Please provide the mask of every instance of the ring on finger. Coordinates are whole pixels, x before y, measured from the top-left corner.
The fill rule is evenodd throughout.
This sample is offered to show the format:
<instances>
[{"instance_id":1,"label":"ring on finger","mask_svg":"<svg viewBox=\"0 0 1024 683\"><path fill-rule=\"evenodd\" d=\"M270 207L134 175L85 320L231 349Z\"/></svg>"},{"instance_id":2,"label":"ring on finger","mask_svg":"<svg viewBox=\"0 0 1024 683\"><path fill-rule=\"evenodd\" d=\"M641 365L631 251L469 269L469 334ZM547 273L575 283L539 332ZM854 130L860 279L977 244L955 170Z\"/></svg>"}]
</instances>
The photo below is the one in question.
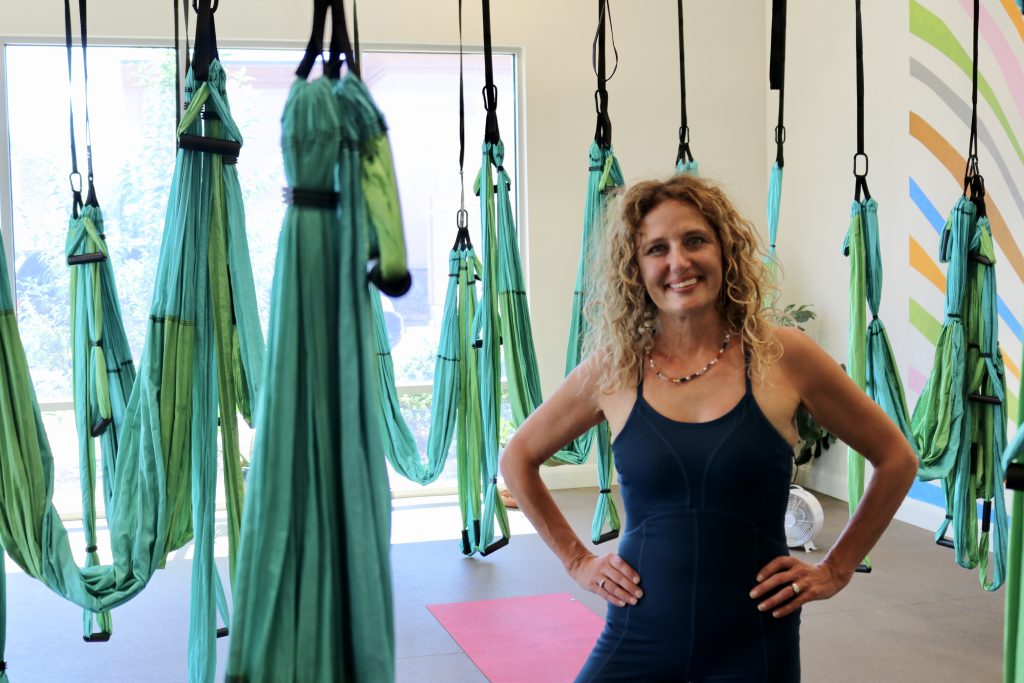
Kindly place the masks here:
<instances>
[{"instance_id":1,"label":"ring on finger","mask_svg":"<svg viewBox=\"0 0 1024 683\"><path fill-rule=\"evenodd\" d=\"M598 582L598 587L603 590L606 580L607 579L603 578Z\"/></svg>"},{"instance_id":2,"label":"ring on finger","mask_svg":"<svg viewBox=\"0 0 1024 683\"><path fill-rule=\"evenodd\" d=\"M799 585L795 582L790 585L794 594L798 595L801 591L801 589Z\"/></svg>"}]
</instances>

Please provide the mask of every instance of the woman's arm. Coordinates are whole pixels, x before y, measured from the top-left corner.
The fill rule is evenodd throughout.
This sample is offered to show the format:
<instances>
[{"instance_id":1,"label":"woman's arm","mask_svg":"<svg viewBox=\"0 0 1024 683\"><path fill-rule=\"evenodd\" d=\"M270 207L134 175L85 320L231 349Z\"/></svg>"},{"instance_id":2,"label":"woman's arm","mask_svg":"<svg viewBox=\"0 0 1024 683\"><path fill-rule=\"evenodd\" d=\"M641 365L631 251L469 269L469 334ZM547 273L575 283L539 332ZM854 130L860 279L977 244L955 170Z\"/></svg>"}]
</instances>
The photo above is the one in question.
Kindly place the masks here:
<instances>
[{"instance_id":1,"label":"woman's arm","mask_svg":"<svg viewBox=\"0 0 1024 683\"><path fill-rule=\"evenodd\" d=\"M838 364L806 335L792 329L781 329L777 332L785 350L779 366L783 374L799 394L803 407L823 426L866 458L873 466L874 472L856 511L820 565L811 566L791 557L780 557L768 564L757 578L758 583L751 595L755 600L783 587L758 605L761 610L773 610L774 616L785 616L809 600L830 598L850 581L856 568L884 532L912 484L918 468L917 457L899 428L846 374ZM793 583L799 587L799 593L794 592Z\"/></svg>"},{"instance_id":2,"label":"woman's arm","mask_svg":"<svg viewBox=\"0 0 1024 683\"><path fill-rule=\"evenodd\" d=\"M540 466L561 448L604 419L598 399L598 391L590 380L592 360L587 359L569 375L553 395L534 411L519 428L505 449L501 459L501 472L508 487L520 508L533 525L541 537L559 558L572 578L583 587L620 606L626 603L634 604L642 594L637 585L640 579L636 572L615 554L598 557L591 553L573 531L540 477Z\"/></svg>"}]
</instances>

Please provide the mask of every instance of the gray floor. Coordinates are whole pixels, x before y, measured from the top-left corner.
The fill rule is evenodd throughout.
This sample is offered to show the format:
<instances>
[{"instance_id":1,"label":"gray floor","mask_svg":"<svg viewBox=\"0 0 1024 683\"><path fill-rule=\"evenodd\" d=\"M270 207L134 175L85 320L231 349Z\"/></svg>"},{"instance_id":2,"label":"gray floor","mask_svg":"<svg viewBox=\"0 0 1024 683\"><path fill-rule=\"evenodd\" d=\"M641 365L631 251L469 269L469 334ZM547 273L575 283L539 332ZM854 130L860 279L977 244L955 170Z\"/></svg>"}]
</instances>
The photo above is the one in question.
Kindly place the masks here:
<instances>
[{"instance_id":1,"label":"gray floor","mask_svg":"<svg viewBox=\"0 0 1024 683\"><path fill-rule=\"evenodd\" d=\"M802 655L805 682L917 681L971 683L1001 680L1003 591L987 595L978 585L977 572L960 569L953 562L951 551L934 545L927 531L895 522L872 555L876 568L872 575L857 575L849 587L830 601L809 604L803 612ZM115 612L115 638L108 644L86 644L81 641L79 611L20 573L8 578L8 634L6 656L12 683L184 681L188 606L189 561L175 559L140 596ZM518 534L508 547L483 560L462 557L454 540L394 544L393 558L399 683L439 683L486 682L485 678L425 607L429 604L569 591L602 616L603 601L575 586L535 534ZM556 497L579 532L588 532L595 497L592 490L559 491ZM844 503L822 497L827 523L817 542L824 549L834 540L846 516ZM219 680L223 680L227 641L219 642ZM728 539L723 539L721 562L729 559ZM806 556L812 560L822 557L821 551ZM600 547L613 550L614 542Z\"/></svg>"}]
</instances>

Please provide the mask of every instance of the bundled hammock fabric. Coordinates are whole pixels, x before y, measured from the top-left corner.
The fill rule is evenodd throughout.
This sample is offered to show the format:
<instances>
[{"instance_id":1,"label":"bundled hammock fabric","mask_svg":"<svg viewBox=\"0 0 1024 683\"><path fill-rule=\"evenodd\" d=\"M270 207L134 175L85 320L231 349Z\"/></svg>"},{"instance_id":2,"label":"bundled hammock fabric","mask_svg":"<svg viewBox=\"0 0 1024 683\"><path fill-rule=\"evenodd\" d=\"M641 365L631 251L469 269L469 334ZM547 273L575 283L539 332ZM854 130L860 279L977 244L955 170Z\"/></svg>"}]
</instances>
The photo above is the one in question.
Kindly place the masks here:
<instances>
[{"instance_id":1,"label":"bundled hammock fabric","mask_svg":"<svg viewBox=\"0 0 1024 683\"><path fill-rule=\"evenodd\" d=\"M966 291L967 269L967 254L972 226L976 221L976 206L965 196L959 199L947 221L943 231L939 256L940 262L948 263L946 293L945 316L936 347L932 371L913 411L911 427L915 442L918 446L920 460L919 477L922 481L946 477L952 470L961 448L965 410L964 374L965 360L965 343L962 316Z\"/></svg>"},{"instance_id":2,"label":"bundled hammock fabric","mask_svg":"<svg viewBox=\"0 0 1024 683\"><path fill-rule=\"evenodd\" d=\"M70 265L71 341L73 398L78 436L83 518L87 556L86 567L99 565L97 550L95 488L96 480L96 437L101 444L104 508L109 509L112 501L119 436L136 373L124 328L113 272L103 229L102 215L98 204L87 204L70 220L66 249ZM110 635L112 628L110 614L96 615L100 634ZM86 637L93 637L94 619L87 611L84 626Z\"/></svg>"},{"instance_id":3,"label":"bundled hammock fabric","mask_svg":"<svg viewBox=\"0 0 1024 683\"><path fill-rule=\"evenodd\" d=\"M174 407L172 434L179 434L179 420L189 437L178 439L163 437L170 445L172 461L181 457L177 475L191 484L174 503L168 543L173 549L193 534L195 544L190 625L190 681L211 680L215 673L216 602L226 623L227 616L213 559L215 494L217 471L217 436L219 416L227 508L230 574L234 576L242 510L242 477L236 412L251 423L250 407L262 375L264 345L257 313L254 284L245 233L244 212L236 168L225 154L202 150L209 145L242 144L242 138L231 116L225 89L225 73L218 60L211 60L206 81L198 81L194 69L186 77L187 108L178 127L180 145L165 225L165 239L161 257L180 261L167 275L187 278L180 284L188 296L155 297L150 323L152 336L163 338L165 359L174 351L174 365L163 364L163 375L175 378L172 392ZM175 292L158 277L157 292ZM185 250L175 256L171 244L185 244ZM202 110L218 115L201 119ZM161 394L161 409L170 398Z\"/></svg>"},{"instance_id":4,"label":"bundled hammock fabric","mask_svg":"<svg viewBox=\"0 0 1024 683\"><path fill-rule=\"evenodd\" d=\"M590 288L590 273L588 267L592 260L594 248L601 238L608 193L624 184L621 169L610 145L605 147L595 140L590 147L588 161L588 176L581 247L577 268L565 369L566 376L581 362L587 327L585 311L587 303L586 295ZM578 454L581 462L590 452L596 436L598 475L600 491L592 527L592 541L596 543L614 536L621 526L617 510L610 493L613 464L608 423L602 423L580 437L564 450L566 455ZM604 530L605 524L610 528L607 534Z\"/></svg>"},{"instance_id":5,"label":"bundled hammock fabric","mask_svg":"<svg viewBox=\"0 0 1024 683\"><path fill-rule=\"evenodd\" d=\"M994 268L995 256L988 219L979 215L975 202L965 196L960 199L944 230L941 260L948 261L946 318L940 335L934 368L913 414L912 428L920 453L919 479L943 478L947 504L947 517L936 532L936 541L942 541L949 526L953 524L956 561L966 568L981 567L979 580L986 590L996 590L1002 583L1005 575L1006 513L1002 491L1003 467L1000 455L1006 446L1005 379L998 341ZM987 575L991 525L993 512L995 528L993 542L995 558L991 581ZM977 499L985 500L981 536L977 536Z\"/></svg>"},{"instance_id":6,"label":"bundled hammock fabric","mask_svg":"<svg viewBox=\"0 0 1024 683\"><path fill-rule=\"evenodd\" d=\"M282 142L286 176L295 198L285 213L275 270L265 382L276 391L263 393L259 409L236 586L236 610L228 674L231 681L391 681L394 677L394 645L389 555L390 497L381 449L380 397L374 373L370 302L366 281L369 221L381 236L381 205L367 203L366 182L390 182L386 196L394 196L393 174L378 175L383 158L360 158L360 150L387 148L383 122L360 79L349 71L339 85L325 76L308 83L303 76L292 85L282 120ZM328 196L326 201L303 203L300 195Z\"/></svg>"}]
</instances>

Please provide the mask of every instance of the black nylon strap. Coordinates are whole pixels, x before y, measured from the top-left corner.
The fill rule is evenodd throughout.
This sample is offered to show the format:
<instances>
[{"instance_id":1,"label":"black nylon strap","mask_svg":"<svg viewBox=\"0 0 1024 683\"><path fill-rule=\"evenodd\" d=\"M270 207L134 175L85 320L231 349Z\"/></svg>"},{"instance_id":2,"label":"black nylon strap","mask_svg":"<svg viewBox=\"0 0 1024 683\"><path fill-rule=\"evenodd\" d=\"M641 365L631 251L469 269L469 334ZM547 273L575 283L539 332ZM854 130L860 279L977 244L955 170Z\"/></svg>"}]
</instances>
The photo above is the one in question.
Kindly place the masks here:
<instances>
[{"instance_id":1,"label":"black nylon strap","mask_svg":"<svg viewBox=\"0 0 1024 683\"><path fill-rule=\"evenodd\" d=\"M855 199L860 202L862 195L867 199L871 198L867 184L868 158L865 152L864 133L864 102L865 98L863 56L863 36L861 6L861 0L855 0L855 44L857 116L857 148L853 161L853 170L855 178ZM858 167L861 161L863 162L863 171Z\"/></svg>"},{"instance_id":2,"label":"black nylon strap","mask_svg":"<svg viewBox=\"0 0 1024 683\"><path fill-rule=\"evenodd\" d=\"M357 59L354 53L347 26L347 19L345 11L344 0L328 0L332 7L332 41L334 35L339 36L341 43L341 49L348 67L356 76L360 76L360 67Z\"/></svg>"},{"instance_id":3,"label":"black nylon strap","mask_svg":"<svg viewBox=\"0 0 1024 683\"><path fill-rule=\"evenodd\" d=\"M69 95L69 122L70 134L71 172L68 177L72 193L72 215L77 218L82 204L81 185L81 175L78 170L77 159L77 152L74 123L73 71L72 58L72 33L70 0L64 0L65 33L68 71Z\"/></svg>"},{"instance_id":4,"label":"black nylon strap","mask_svg":"<svg viewBox=\"0 0 1024 683\"><path fill-rule=\"evenodd\" d=\"M185 107L182 99L183 83L179 38L179 27L178 12L179 0L174 0L175 35L174 36L175 62L176 101L175 120L175 129L180 125L181 115ZM184 39L185 43L184 68L186 74L191 65L189 35L189 2L185 0L182 4L182 17L184 25Z\"/></svg>"},{"instance_id":5,"label":"black nylon strap","mask_svg":"<svg viewBox=\"0 0 1024 683\"><path fill-rule=\"evenodd\" d=\"M309 40L303 57L295 72L296 76L304 80L308 78L316 59L321 56L323 49L323 37L326 25L326 16L330 3L326 0L314 0L313 24ZM333 37L332 39L332 54L333 50Z\"/></svg>"},{"instance_id":6,"label":"black nylon strap","mask_svg":"<svg viewBox=\"0 0 1024 683\"><path fill-rule=\"evenodd\" d=\"M359 30L357 7L357 0L353 0L353 52L355 60L354 64L355 66L356 75L361 76L361 61L362 57L360 45Z\"/></svg>"},{"instance_id":7,"label":"black nylon strap","mask_svg":"<svg viewBox=\"0 0 1024 683\"><path fill-rule=\"evenodd\" d=\"M779 91L778 122L775 131L775 140L777 147L776 163L781 169L784 165L783 147L785 141L784 112L785 43L786 35L786 0L773 0L772 7L771 46L769 78L770 89Z\"/></svg>"},{"instance_id":8,"label":"black nylon strap","mask_svg":"<svg viewBox=\"0 0 1024 683\"><path fill-rule=\"evenodd\" d=\"M973 7L974 12L973 21L972 116L968 158L964 181L964 191L965 195L970 191L971 200L977 206L977 214L978 218L987 216L985 202L985 188L984 179L980 172L978 161L977 120L978 84L979 34L980 6L980 0L974 0Z\"/></svg>"},{"instance_id":9,"label":"black nylon strap","mask_svg":"<svg viewBox=\"0 0 1024 683\"><path fill-rule=\"evenodd\" d=\"M679 65L680 85L680 113L679 144L677 154L676 163L693 161L694 158L689 147L689 133L686 100L685 67L685 51L684 28L683 0L677 0L678 32Z\"/></svg>"},{"instance_id":10,"label":"black nylon strap","mask_svg":"<svg viewBox=\"0 0 1024 683\"><path fill-rule=\"evenodd\" d=\"M214 15L220 0L193 0L192 4L197 13L195 53L193 60L193 73L196 81L203 82L208 80L210 63L218 57L214 21Z\"/></svg>"},{"instance_id":11,"label":"black nylon strap","mask_svg":"<svg viewBox=\"0 0 1024 683\"><path fill-rule=\"evenodd\" d=\"M613 27L608 0L598 0L598 24L594 40L592 51L593 68L597 78L597 88L594 95L597 120L594 139L604 149L610 148L612 143L612 130L610 118L608 112L608 93L606 87L607 82L611 79L617 69L618 61L618 56L614 41ZM606 41L606 34L611 40L615 63L611 74L607 74Z\"/></svg>"},{"instance_id":12,"label":"black nylon strap","mask_svg":"<svg viewBox=\"0 0 1024 683\"><path fill-rule=\"evenodd\" d=\"M485 130L485 142L495 144L500 140L500 135L496 113L498 94L493 77L493 65L490 12L490 0L482 0L485 76L485 84L482 93L486 113Z\"/></svg>"},{"instance_id":13,"label":"black nylon strap","mask_svg":"<svg viewBox=\"0 0 1024 683\"><path fill-rule=\"evenodd\" d=\"M458 0L459 52L459 166L460 192L460 208L457 212L456 220L457 228L457 236L452 250L460 250L473 248L468 231L468 213L465 206L464 162L465 158L465 108L464 85L463 44L462 9L462 0Z\"/></svg>"}]
</instances>

